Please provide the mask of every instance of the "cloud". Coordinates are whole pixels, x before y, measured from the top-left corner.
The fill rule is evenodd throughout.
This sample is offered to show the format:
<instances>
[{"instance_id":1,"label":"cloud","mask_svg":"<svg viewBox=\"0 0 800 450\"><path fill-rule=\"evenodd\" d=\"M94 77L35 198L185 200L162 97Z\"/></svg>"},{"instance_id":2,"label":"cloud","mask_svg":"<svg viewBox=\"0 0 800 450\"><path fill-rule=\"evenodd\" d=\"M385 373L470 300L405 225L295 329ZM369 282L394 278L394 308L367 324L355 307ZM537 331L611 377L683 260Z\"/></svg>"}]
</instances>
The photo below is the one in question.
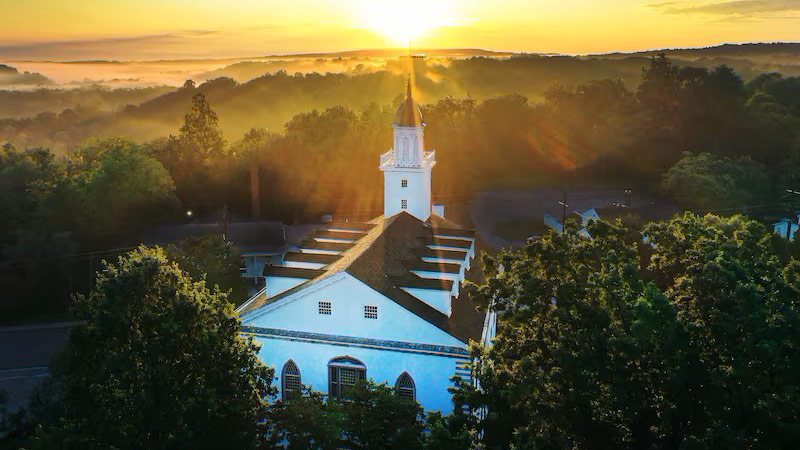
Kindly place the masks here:
<instances>
[{"instance_id":1,"label":"cloud","mask_svg":"<svg viewBox=\"0 0 800 450\"><path fill-rule=\"evenodd\" d=\"M197 45L198 39L207 42L207 37L214 36L219 32L207 30L182 30L174 33L119 37L89 40L61 40L12 45L0 46L0 61L27 60L71 61L78 60L113 60L120 59L129 60L179 58L200 56Z\"/></svg>"},{"instance_id":2,"label":"cloud","mask_svg":"<svg viewBox=\"0 0 800 450\"><path fill-rule=\"evenodd\" d=\"M182 30L178 32L180 33L179 34L187 36L205 36L214 35L220 33L219 31L213 30Z\"/></svg>"},{"instance_id":3,"label":"cloud","mask_svg":"<svg viewBox=\"0 0 800 450\"><path fill-rule=\"evenodd\" d=\"M783 16L794 16L800 12L800 0L734 0L718 2L668 2L649 4L648 7L670 14L698 14L718 16L744 17Z\"/></svg>"}]
</instances>

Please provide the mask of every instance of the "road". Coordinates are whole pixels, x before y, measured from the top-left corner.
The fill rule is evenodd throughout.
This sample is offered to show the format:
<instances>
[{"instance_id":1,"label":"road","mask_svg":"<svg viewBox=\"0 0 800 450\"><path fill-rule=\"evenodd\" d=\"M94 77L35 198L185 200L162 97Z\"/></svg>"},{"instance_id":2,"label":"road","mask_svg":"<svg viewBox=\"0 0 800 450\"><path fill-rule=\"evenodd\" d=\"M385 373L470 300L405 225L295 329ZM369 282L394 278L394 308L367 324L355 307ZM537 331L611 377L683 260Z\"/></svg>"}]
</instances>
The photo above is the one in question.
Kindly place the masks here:
<instances>
[{"instance_id":1,"label":"road","mask_svg":"<svg viewBox=\"0 0 800 450\"><path fill-rule=\"evenodd\" d=\"M58 323L8 327L0 327L0 390L6 391L8 398L7 407L9 412L14 411L25 405L32 390L44 379L49 375L49 366L54 354L63 349L68 337L70 328L75 325L74 321Z\"/></svg>"}]
</instances>

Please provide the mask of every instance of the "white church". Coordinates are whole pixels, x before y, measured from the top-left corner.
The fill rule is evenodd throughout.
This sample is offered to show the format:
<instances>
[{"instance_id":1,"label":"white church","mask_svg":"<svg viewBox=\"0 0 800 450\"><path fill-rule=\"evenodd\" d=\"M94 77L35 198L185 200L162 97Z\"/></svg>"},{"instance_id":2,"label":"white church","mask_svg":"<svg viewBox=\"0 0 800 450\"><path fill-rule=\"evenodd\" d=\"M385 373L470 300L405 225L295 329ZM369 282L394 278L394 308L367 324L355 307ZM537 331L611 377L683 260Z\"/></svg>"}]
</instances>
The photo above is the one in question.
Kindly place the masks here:
<instances>
[{"instance_id":1,"label":"white church","mask_svg":"<svg viewBox=\"0 0 800 450\"><path fill-rule=\"evenodd\" d=\"M476 251L476 234L445 219L443 206L431 204L432 169L436 163L435 151L424 151L424 125L421 112L413 100L410 82L407 95L394 116L394 148L380 156L380 169L384 175L384 214L366 223L333 223L326 229L318 230L296 249L287 251L281 264L265 267L265 288L238 308L244 332L255 337L261 344L260 357L264 363L275 368L280 395L284 397L293 391L311 389L337 398L358 380L371 380L395 387L397 394L415 399L428 411L451 412L450 378L457 374L468 379L469 341L488 343L495 333L495 314L476 311L473 301L459 289L467 274L480 270L470 266Z\"/></svg>"}]
</instances>

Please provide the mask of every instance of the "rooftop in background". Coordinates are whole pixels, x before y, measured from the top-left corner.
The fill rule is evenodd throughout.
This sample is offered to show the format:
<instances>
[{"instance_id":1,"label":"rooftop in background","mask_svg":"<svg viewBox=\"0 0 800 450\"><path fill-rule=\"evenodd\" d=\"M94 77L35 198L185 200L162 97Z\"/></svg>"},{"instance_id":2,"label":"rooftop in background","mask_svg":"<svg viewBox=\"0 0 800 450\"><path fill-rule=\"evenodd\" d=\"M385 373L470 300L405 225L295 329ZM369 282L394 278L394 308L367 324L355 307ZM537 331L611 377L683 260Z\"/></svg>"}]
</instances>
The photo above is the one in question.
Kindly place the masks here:
<instances>
[{"instance_id":1,"label":"rooftop in background","mask_svg":"<svg viewBox=\"0 0 800 450\"><path fill-rule=\"evenodd\" d=\"M275 253L284 251L287 245L286 233L282 222L266 221L245 221L243 222L229 222L227 228L227 239L242 253ZM163 245L182 240L189 237L217 234L222 235L224 225L220 222L193 222L185 224L156 226L144 230L142 234L142 242L147 245Z\"/></svg>"}]
</instances>

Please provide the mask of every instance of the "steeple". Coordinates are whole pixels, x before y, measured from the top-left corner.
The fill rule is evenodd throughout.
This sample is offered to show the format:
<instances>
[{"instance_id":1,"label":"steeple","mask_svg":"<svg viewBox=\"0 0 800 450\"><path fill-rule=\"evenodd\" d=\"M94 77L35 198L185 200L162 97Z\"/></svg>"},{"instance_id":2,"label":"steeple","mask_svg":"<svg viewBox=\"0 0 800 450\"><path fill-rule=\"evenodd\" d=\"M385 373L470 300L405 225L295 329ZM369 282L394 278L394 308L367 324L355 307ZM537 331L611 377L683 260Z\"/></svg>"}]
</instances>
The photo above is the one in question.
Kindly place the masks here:
<instances>
[{"instance_id":1,"label":"steeple","mask_svg":"<svg viewBox=\"0 0 800 450\"><path fill-rule=\"evenodd\" d=\"M394 147L380 156L380 168L384 173L384 215L388 217L400 212L405 211L422 220L427 220L431 213L431 179L432 169L435 164L435 152L424 150L424 124L422 114L413 97L411 81L409 76L406 97L397 110L393 123L394 135Z\"/></svg>"},{"instance_id":2,"label":"steeple","mask_svg":"<svg viewBox=\"0 0 800 450\"><path fill-rule=\"evenodd\" d=\"M411 79L410 75L407 84L407 90L406 97L399 107L395 115L394 124L397 127L420 127L424 126L422 114L419 108L414 101L412 93Z\"/></svg>"}]
</instances>

